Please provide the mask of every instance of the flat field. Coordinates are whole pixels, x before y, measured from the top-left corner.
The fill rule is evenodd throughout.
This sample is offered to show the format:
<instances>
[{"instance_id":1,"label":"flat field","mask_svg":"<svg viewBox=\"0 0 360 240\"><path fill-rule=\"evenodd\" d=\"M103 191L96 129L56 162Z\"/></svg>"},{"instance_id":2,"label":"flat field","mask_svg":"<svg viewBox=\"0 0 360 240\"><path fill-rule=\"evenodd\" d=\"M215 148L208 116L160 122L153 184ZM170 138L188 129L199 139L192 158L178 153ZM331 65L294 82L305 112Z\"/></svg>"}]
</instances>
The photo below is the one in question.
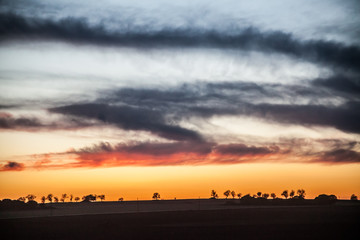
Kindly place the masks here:
<instances>
[{"instance_id":1,"label":"flat field","mask_svg":"<svg viewBox=\"0 0 360 240\"><path fill-rule=\"evenodd\" d=\"M224 200L194 200L152 201L77 203L64 203L52 204L53 209L16 211L2 212L0 222L2 235L9 239L303 239L351 239L360 235L360 205L340 201L332 205L274 206L249 206L237 204Z\"/></svg>"}]
</instances>

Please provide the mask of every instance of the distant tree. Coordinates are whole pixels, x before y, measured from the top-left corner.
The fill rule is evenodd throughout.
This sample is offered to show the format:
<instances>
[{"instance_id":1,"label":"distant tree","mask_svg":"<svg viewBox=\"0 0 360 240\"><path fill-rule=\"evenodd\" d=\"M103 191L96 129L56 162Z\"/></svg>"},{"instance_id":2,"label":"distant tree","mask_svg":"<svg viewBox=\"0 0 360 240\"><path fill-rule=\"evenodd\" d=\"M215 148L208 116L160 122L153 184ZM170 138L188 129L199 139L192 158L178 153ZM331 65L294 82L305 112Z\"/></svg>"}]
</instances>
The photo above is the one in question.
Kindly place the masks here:
<instances>
[{"instance_id":1,"label":"distant tree","mask_svg":"<svg viewBox=\"0 0 360 240\"><path fill-rule=\"evenodd\" d=\"M233 198L234 199L236 195L235 191L231 191L231 194Z\"/></svg>"},{"instance_id":2,"label":"distant tree","mask_svg":"<svg viewBox=\"0 0 360 240\"><path fill-rule=\"evenodd\" d=\"M55 195L54 200L54 202L57 203L59 202L58 196L57 198Z\"/></svg>"},{"instance_id":3,"label":"distant tree","mask_svg":"<svg viewBox=\"0 0 360 240\"><path fill-rule=\"evenodd\" d=\"M239 199L241 198L242 194L240 193L238 193L237 196Z\"/></svg>"},{"instance_id":4,"label":"distant tree","mask_svg":"<svg viewBox=\"0 0 360 240\"><path fill-rule=\"evenodd\" d=\"M67 194L65 192L63 195L62 193L61 201L64 202L65 202L66 198L68 198Z\"/></svg>"},{"instance_id":5,"label":"distant tree","mask_svg":"<svg viewBox=\"0 0 360 240\"><path fill-rule=\"evenodd\" d=\"M29 201L35 201L33 200L37 197L36 196L32 194L28 194L25 198Z\"/></svg>"},{"instance_id":6,"label":"distant tree","mask_svg":"<svg viewBox=\"0 0 360 240\"><path fill-rule=\"evenodd\" d=\"M289 195L288 194L288 190L284 190L281 195L285 197L285 199L287 199Z\"/></svg>"},{"instance_id":7,"label":"distant tree","mask_svg":"<svg viewBox=\"0 0 360 240\"><path fill-rule=\"evenodd\" d=\"M20 197L16 200L23 202L27 201L26 200L26 198L24 197Z\"/></svg>"},{"instance_id":8,"label":"distant tree","mask_svg":"<svg viewBox=\"0 0 360 240\"><path fill-rule=\"evenodd\" d=\"M74 201L75 200L77 202L81 199L79 197L75 197Z\"/></svg>"},{"instance_id":9,"label":"distant tree","mask_svg":"<svg viewBox=\"0 0 360 240\"><path fill-rule=\"evenodd\" d=\"M90 194L89 195L83 196L82 199L85 203L86 202L96 201L96 195Z\"/></svg>"},{"instance_id":10,"label":"distant tree","mask_svg":"<svg viewBox=\"0 0 360 240\"><path fill-rule=\"evenodd\" d=\"M101 195L96 196L102 201L105 200L105 195L103 194Z\"/></svg>"},{"instance_id":11,"label":"distant tree","mask_svg":"<svg viewBox=\"0 0 360 240\"><path fill-rule=\"evenodd\" d=\"M265 193L261 196L266 199L269 197L269 194L267 193Z\"/></svg>"},{"instance_id":12,"label":"distant tree","mask_svg":"<svg viewBox=\"0 0 360 240\"><path fill-rule=\"evenodd\" d=\"M44 204L46 200L46 197L44 196L41 197L41 202Z\"/></svg>"},{"instance_id":13,"label":"distant tree","mask_svg":"<svg viewBox=\"0 0 360 240\"><path fill-rule=\"evenodd\" d=\"M211 190L211 199L217 199L218 197L218 195L216 191L215 190Z\"/></svg>"},{"instance_id":14,"label":"distant tree","mask_svg":"<svg viewBox=\"0 0 360 240\"><path fill-rule=\"evenodd\" d=\"M337 197L335 195L331 195L321 194L319 195L314 199L321 202L333 202L337 200Z\"/></svg>"},{"instance_id":15,"label":"distant tree","mask_svg":"<svg viewBox=\"0 0 360 240\"><path fill-rule=\"evenodd\" d=\"M293 198L295 194L295 191L293 190L292 189L289 195L291 199L292 198Z\"/></svg>"},{"instance_id":16,"label":"distant tree","mask_svg":"<svg viewBox=\"0 0 360 240\"><path fill-rule=\"evenodd\" d=\"M230 190L226 190L223 194L226 196L226 200L227 199L231 192Z\"/></svg>"},{"instance_id":17,"label":"distant tree","mask_svg":"<svg viewBox=\"0 0 360 240\"><path fill-rule=\"evenodd\" d=\"M122 197L121 197L117 200L121 202L125 199Z\"/></svg>"},{"instance_id":18,"label":"distant tree","mask_svg":"<svg viewBox=\"0 0 360 240\"><path fill-rule=\"evenodd\" d=\"M271 196L274 200L276 198L276 194L275 193L271 193Z\"/></svg>"},{"instance_id":19,"label":"distant tree","mask_svg":"<svg viewBox=\"0 0 360 240\"><path fill-rule=\"evenodd\" d=\"M46 198L51 204L53 201L53 194L48 194Z\"/></svg>"},{"instance_id":20,"label":"distant tree","mask_svg":"<svg viewBox=\"0 0 360 240\"><path fill-rule=\"evenodd\" d=\"M261 197L262 193L263 192L257 192L257 196L260 197Z\"/></svg>"},{"instance_id":21,"label":"distant tree","mask_svg":"<svg viewBox=\"0 0 360 240\"><path fill-rule=\"evenodd\" d=\"M306 194L304 189L298 189L297 192L298 196L300 199L304 199Z\"/></svg>"},{"instance_id":22,"label":"distant tree","mask_svg":"<svg viewBox=\"0 0 360 240\"><path fill-rule=\"evenodd\" d=\"M158 200L160 198L160 194L156 192L155 192L152 197L154 200Z\"/></svg>"},{"instance_id":23,"label":"distant tree","mask_svg":"<svg viewBox=\"0 0 360 240\"><path fill-rule=\"evenodd\" d=\"M70 202L74 201L73 200L73 195L71 193L70 198Z\"/></svg>"},{"instance_id":24,"label":"distant tree","mask_svg":"<svg viewBox=\"0 0 360 240\"><path fill-rule=\"evenodd\" d=\"M358 199L358 197L354 194L352 194L350 198L350 200L355 201L359 200Z\"/></svg>"}]
</instances>

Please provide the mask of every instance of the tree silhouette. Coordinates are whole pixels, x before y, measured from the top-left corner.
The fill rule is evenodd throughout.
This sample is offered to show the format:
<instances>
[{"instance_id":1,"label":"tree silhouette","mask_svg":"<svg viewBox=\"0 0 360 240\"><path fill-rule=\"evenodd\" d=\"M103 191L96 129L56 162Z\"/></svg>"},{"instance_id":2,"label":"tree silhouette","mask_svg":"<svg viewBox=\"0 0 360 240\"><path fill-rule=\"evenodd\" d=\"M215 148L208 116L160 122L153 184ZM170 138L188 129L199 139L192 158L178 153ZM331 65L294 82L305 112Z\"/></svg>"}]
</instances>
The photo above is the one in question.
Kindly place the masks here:
<instances>
[{"instance_id":1,"label":"tree silhouette","mask_svg":"<svg viewBox=\"0 0 360 240\"><path fill-rule=\"evenodd\" d=\"M230 194L231 191L230 190L226 190L223 194L226 196L226 200Z\"/></svg>"},{"instance_id":2,"label":"tree silhouette","mask_svg":"<svg viewBox=\"0 0 360 240\"><path fill-rule=\"evenodd\" d=\"M267 193L265 193L261 196L266 199L269 197L269 194Z\"/></svg>"},{"instance_id":3,"label":"tree silhouette","mask_svg":"<svg viewBox=\"0 0 360 240\"><path fill-rule=\"evenodd\" d=\"M260 197L261 197L262 193L263 192L257 192L257 196Z\"/></svg>"},{"instance_id":4,"label":"tree silhouette","mask_svg":"<svg viewBox=\"0 0 360 240\"><path fill-rule=\"evenodd\" d=\"M237 196L239 199L241 198L242 194L240 193L238 193Z\"/></svg>"},{"instance_id":5,"label":"tree silhouette","mask_svg":"<svg viewBox=\"0 0 360 240\"><path fill-rule=\"evenodd\" d=\"M292 189L289 195L291 199L292 198L293 198L295 194L295 191L293 190Z\"/></svg>"},{"instance_id":6,"label":"tree silhouette","mask_svg":"<svg viewBox=\"0 0 360 240\"><path fill-rule=\"evenodd\" d=\"M16 200L23 202L27 201L26 200L26 198L24 197L20 197Z\"/></svg>"},{"instance_id":7,"label":"tree silhouette","mask_svg":"<svg viewBox=\"0 0 360 240\"><path fill-rule=\"evenodd\" d=\"M65 192L64 194L62 194L61 200L64 204L65 201L67 197L68 198L67 194Z\"/></svg>"},{"instance_id":8,"label":"tree silhouette","mask_svg":"<svg viewBox=\"0 0 360 240\"><path fill-rule=\"evenodd\" d=\"M32 194L28 194L25 198L29 201L27 202L31 201L35 201L33 200L37 197L36 196Z\"/></svg>"},{"instance_id":9,"label":"tree silhouette","mask_svg":"<svg viewBox=\"0 0 360 240\"><path fill-rule=\"evenodd\" d=\"M96 195L90 194L89 195L83 196L82 199L84 202L96 201Z\"/></svg>"},{"instance_id":10,"label":"tree silhouette","mask_svg":"<svg viewBox=\"0 0 360 240\"><path fill-rule=\"evenodd\" d=\"M59 202L58 196L57 198L55 195L54 200L54 202L57 203Z\"/></svg>"},{"instance_id":11,"label":"tree silhouette","mask_svg":"<svg viewBox=\"0 0 360 240\"><path fill-rule=\"evenodd\" d=\"M121 202L124 200L123 197L121 197L117 200Z\"/></svg>"},{"instance_id":12,"label":"tree silhouette","mask_svg":"<svg viewBox=\"0 0 360 240\"><path fill-rule=\"evenodd\" d=\"M285 197L286 200L288 197L288 190L284 190L281 195Z\"/></svg>"},{"instance_id":13,"label":"tree silhouette","mask_svg":"<svg viewBox=\"0 0 360 240\"><path fill-rule=\"evenodd\" d=\"M105 200L105 195L103 194L101 195L96 196L102 201Z\"/></svg>"},{"instance_id":14,"label":"tree silhouette","mask_svg":"<svg viewBox=\"0 0 360 240\"><path fill-rule=\"evenodd\" d=\"M71 193L70 198L70 202L74 201L73 200L73 195Z\"/></svg>"},{"instance_id":15,"label":"tree silhouette","mask_svg":"<svg viewBox=\"0 0 360 240\"><path fill-rule=\"evenodd\" d=\"M160 198L160 194L156 192L155 192L152 197L154 200L158 200Z\"/></svg>"},{"instance_id":16,"label":"tree silhouette","mask_svg":"<svg viewBox=\"0 0 360 240\"><path fill-rule=\"evenodd\" d=\"M75 197L74 201L75 200L77 202L81 199L79 197Z\"/></svg>"},{"instance_id":17,"label":"tree silhouette","mask_svg":"<svg viewBox=\"0 0 360 240\"><path fill-rule=\"evenodd\" d=\"M234 199L236 195L235 191L231 191L231 194L233 198Z\"/></svg>"},{"instance_id":18,"label":"tree silhouette","mask_svg":"<svg viewBox=\"0 0 360 240\"><path fill-rule=\"evenodd\" d=\"M271 193L271 196L274 200L276 198L276 194L275 193Z\"/></svg>"},{"instance_id":19,"label":"tree silhouette","mask_svg":"<svg viewBox=\"0 0 360 240\"><path fill-rule=\"evenodd\" d=\"M304 199L306 194L304 189L298 189L297 192L298 196L300 199Z\"/></svg>"},{"instance_id":20,"label":"tree silhouette","mask_svg":"<svg viewBox=\"0 0 360 240\"><path fill-rule=\"evenodd\" d=\"M358 199L358 197L354 194L352 194L350 198L350 200L355 201L359 200Z\"/></svg>"},{"instance_id":21,"label":"tree silhouette","mask_svg":"<svg viewBox=\"0 0 360 240\"><path fill-rule=\"evenodd\" d=\"M213 199L217 199L218 197L218 195L215 190L211 190L211 198Z\"/></svg>"},{"instance_id":22,"label":"tree silhouette","mask_svg":"<svg viewBox=\"0 0 360 240\"><path fill-rule=\"evenodd\" d=\"M44 196L41 197L41 202L44 204L46 200L46 197Z\"/></svg>"},{"instance_id":23,"label":"tree silhouette","mask_svg":"<svg viewBox=\"0 0 360 240\"><path fill-rule=\"evenodd\" d=\"M52 203L53 201L53 194L48 194L47 197L46 197L48 201Z\"/></svg>"}]
</instances>

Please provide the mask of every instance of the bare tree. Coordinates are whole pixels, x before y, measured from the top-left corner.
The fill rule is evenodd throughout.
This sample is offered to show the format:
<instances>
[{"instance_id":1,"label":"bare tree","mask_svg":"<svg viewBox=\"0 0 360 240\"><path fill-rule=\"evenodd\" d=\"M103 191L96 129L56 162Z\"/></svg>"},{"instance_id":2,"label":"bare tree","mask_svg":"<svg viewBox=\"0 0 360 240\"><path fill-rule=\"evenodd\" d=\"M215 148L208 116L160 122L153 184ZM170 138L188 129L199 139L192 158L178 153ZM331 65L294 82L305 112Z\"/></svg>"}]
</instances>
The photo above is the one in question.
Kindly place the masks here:
<instances>
[{"instance_id":1,"label":"bare tree","mask_svg":"<svg viewBox=\"0 0 360 240\"><path fill-rule=\"evenodd\" d=\"M105 195L103 194L101 195L96 196L102 201L105 200Z\"/></svg>"},{"instance_id":2,"label":"bare tree","mask_svg":"<svg viewBox=\"0 0 360 240\"><path fill-rule=\"evenodd\" d=\"M41 202L44 204L46 200L46 197L44 196L41 197Z\"/></svg>"},{"instance_id":3,"label":"bare tree","mask_svg":"<svg viewBox=\"0 0 360 240\"><path fill-rule=\"evenodd\" d=\"M289 195L291 199L292 198L293 198L295 194L295 191L293 190L292 189Z\"/></svg>"},{"instance_id":4,"label":"bare tree","mask_svg":"<svg viewBox=\"0 0 360 240\"><path fill-rule=\"evenodd\" d=\"M234 199L236 195L235 191L231 191L231 194L233 198Z\"/></svg>"},{"instance_id":5,"label":"bare tree","mask_svg":"<svg viewBox=\"0 0 360 240\"><path fill-rule=\"evenodd\" d=\"M36 196L32 194L28 194L25 198L29 201L35 201L33 200L37 197Z\"/></svg>"},{"instance_id":6,"label":"bare tree","mask_svg":"<svg viewBox=\"0 0 360 240\"><path fill-rule=\"evenodd\" d=\"M288 190L284 190L281 195L285 197L285 199L287 199L289 195L288 194Z\"/></svg>"},{"instance_id":7,"label":"bare tree","mask_svg":"<svg viewBox=\"0 0 360 240\"><path fill-rule=\"evenodd\" d=\"M230 194L231 191L230 190L226 190L223 194L226 196L226 200Z\"/></svg>"},{"instance_id":8,"label":"bare tree","mask_svg":"<svg viewBox=\"0 0 360 240\"><path fill-rule=\"evenodd\" d=\"M271 196L274 200L276 198L276 194L275 193L271 193Z\"/></svg>"},{"instance_id":9,"label":"bare tree","mask_svg":"<svg viewBox=\"0 0 360 240\"><path fill-rule=\"evenodd\" d=\"M47 199L51 204L53 201L53 194L48 194L46 198L47 198Z\"/></svg>"},{"instance_id":10,"label":"bare tree","mask_svg":"<svg viewBox=\"0 0 360 240\"><path fill-rule=\"evenodd\" d=\"M81 199L79 197L75 197L74 201L75 200L77 202Z\"/></svg>"},{"instance_id":11,"label":"bare tree","mask_svg":"<svg viewBox=\"0 0 360 240\"><path fill-rule=\"evenodd\" d=\"M218 195L216 191L215 190L211 190L211 198L213 199L217 199L218 197Z\"/></svg>"},{"instance_id":12,"label":"bare tree","mask_svg":"<svg viewBox=\"0 0 360 240\"><path fill-rule=\"evenodd\" d=\"M300 199L304 199L306 194L304 189L298 189L297 192L298 196Z\"/></svg>"},{"instance_id":13,"label":"bare tree","mask_svg":"<svg viewBox=\"0 0 360 240\"><path fill-rule=\"evenodd\" d=\"M155 192L152 197L154 200L158 200L160 198L160 194L156 192Z\"/></svg>"},{"instance_id":14,"label":"bare tree","mask_svg":"<svg viewBox=\"0 0 360 240\"><path fill-rule=\"evenodd\" d=\"M65 192L64 194L62 194L61 200L64 204L65 201L67 197L68 198L67 194Z\"/></svg>"},{"instance_id":15,"label":"bare tree","mask_svg":"<svg viewBox=\"0 0 360 240\"><path fill-rule=\"evenodd\" d=\"M241 198L242 194L240 193L238 193L237 196L239 199Z\"/></svg>"},{"instance_id":16,"label":"bare tree","mask_svg":"<svg viewBox=\"0 0 360 240\"><path fill-rule=\"evenodd\" d=\"M257 196L260 197L261 197L262 193L263 192L257 192Z\"/></svg>"}]
</instances>

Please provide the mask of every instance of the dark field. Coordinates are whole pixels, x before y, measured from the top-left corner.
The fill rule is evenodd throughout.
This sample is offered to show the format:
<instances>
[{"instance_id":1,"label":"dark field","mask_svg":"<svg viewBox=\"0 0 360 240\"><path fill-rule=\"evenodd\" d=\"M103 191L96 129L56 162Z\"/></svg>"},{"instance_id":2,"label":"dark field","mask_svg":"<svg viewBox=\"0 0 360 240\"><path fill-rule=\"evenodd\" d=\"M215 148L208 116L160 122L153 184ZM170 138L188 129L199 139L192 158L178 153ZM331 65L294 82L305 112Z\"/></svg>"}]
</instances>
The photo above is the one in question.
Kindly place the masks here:
<instances>
[{"instance_id":1,"label":"dark field","mask_svg":"<svg viewBox=\"0 0 360 240\"><path fill-rule=\"evenodd\" d=\"M359 219L360 211L359 205L336 204L327 206L265 206L233 208L213 210L194 210L120 213L108 214L97 214L66 216L36 217L9 219L0 219L3 239L303 239L357 239L360 233Z\"/></svg>"}]
</instances>

